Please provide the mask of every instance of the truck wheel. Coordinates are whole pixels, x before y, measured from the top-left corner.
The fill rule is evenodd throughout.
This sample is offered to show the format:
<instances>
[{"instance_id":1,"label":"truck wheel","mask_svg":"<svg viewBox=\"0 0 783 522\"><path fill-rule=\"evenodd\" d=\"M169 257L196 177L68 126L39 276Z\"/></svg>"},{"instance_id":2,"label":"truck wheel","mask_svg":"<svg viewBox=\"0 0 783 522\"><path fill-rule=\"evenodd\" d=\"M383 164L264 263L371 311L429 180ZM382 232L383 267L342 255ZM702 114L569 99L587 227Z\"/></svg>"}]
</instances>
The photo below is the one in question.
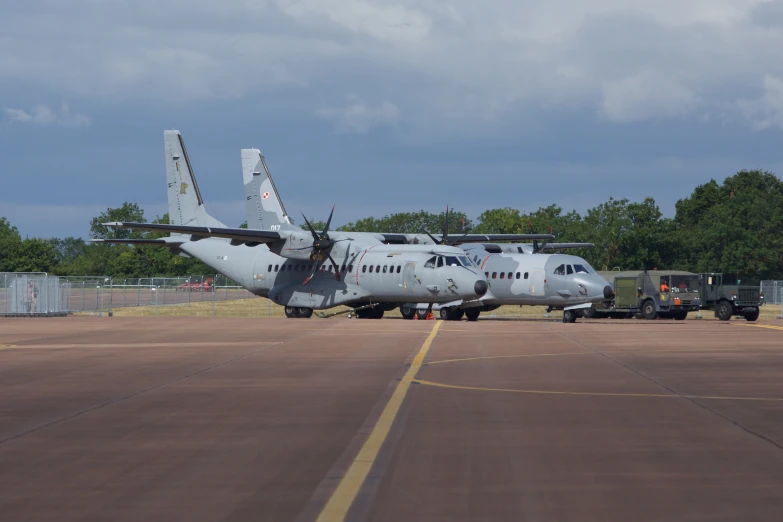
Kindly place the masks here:
<instances>
[{"instance_id":1,"label":"truck wheel","mask_svg":"<svg viewBox=\"0 0 783 522\"><path fill-rule=\"evenodd\" d=\"M647 320L652 320L656 319L657 315L657 311L655 305L655 304L652 300L648 300L644 302L642 309L642 313L643 317Z\"/></svg>"},{"instance_id":2,"label":"truck wheel","mask_svg":"<svg viewBox=\"0 0 783 522\"><path fill-rule=\"evenodd\" d=\"M468 321L477 321L479 317L480 313L480 310L476 309L467 309L469 310L465 310L465 316L467 317Z\"/></svg>"},{"instance_id":3,"label":"truck wheel","mask_svg":"<svg viewBox=\"0 0 783 522\"><path fill-rule=\"evenodd\" d=\"M678 312L674 312L674 319L678 321L686 320L688 313L689 312L685 311L676 311Z\"/></svg>"},{"instance_id":4,"label":"truck wheel","mask_svg":"<svg viewBox=\"0 0 783 522\"><path fill-rule=\"evenodd\" d=\"M582 310L582 317L589 319L597 317L596 316L596 310L594 305L591 305L591 307L583 309Z\"/></svg>"},{"instance_id":5,"label":"truck wheel","mask_svg":"<svg viewBox=\"0 0 783 522\"><path fill-rule=\"evenodd\" d=\"M723 300L718 303L716 310L716 315L720 320L725 321L730 320L733 314L733 305L728 301Z\"/></svg>"},{"instance_id":6,"label":"truck wheel","mask_svg":"<svg viewBox=\"0 0 783 522\"><path fill-rule=\"evenodd\" d=\"M747 321L752 322L756 321L758 318L760 313L759 308L755 307L751 308L745 310L744 316Z\"/></svg>"},{"instance_id":7,"label":"truck wheel","mask_svg":"<svg viewBox=\"0 0 783 522\"><path fill-rule=\"evenodd\" d=\"M575 323L577 318L576 312L573 310L565 310L563 313L563 317L562 322L565 323Z\"/></svg>"},{"instance_id":8,"label":"truck wheel","mask_svg":"<svg viewBox=\"0 0 783 522\"><path fill-rule=\"evenodd\" d=\"M408 305L404 305L399 308L404 319L409 319L407 320L413 319L414 316L416 312L416 309Z\"/></svg>"}]
</instances>

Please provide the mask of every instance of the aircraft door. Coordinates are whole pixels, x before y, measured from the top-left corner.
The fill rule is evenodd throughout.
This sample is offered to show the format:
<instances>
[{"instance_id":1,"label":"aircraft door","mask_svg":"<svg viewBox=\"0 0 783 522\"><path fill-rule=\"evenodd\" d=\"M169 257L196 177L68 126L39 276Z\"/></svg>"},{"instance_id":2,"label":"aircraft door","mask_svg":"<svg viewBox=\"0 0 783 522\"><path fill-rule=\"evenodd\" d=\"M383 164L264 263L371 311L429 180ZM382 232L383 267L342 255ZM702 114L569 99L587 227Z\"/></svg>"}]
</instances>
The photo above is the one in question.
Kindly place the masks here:
<instances>
[{"instance_id":1,"label":"aircraft door","mask_svg":"<svg viewBox=\"0 0 783 522\"><path fill-rule=\"evenodd\" d=\"M415 262L406 262L403 268L403 288L405 292L415 292L416 284L415 268L416 264Z\"/></svg>"},{"instance_id":2,"label":"aircraft door","mask_svg":"<svg viewBox=\"0 0 783 522\"><path fill-rule=\"evenodd\" d=\"M529 291L530 295L538 297L544 297L546 293L546 272L544 268L538 268L532 270L529 274Z\"/></svg>"}]
</instances>

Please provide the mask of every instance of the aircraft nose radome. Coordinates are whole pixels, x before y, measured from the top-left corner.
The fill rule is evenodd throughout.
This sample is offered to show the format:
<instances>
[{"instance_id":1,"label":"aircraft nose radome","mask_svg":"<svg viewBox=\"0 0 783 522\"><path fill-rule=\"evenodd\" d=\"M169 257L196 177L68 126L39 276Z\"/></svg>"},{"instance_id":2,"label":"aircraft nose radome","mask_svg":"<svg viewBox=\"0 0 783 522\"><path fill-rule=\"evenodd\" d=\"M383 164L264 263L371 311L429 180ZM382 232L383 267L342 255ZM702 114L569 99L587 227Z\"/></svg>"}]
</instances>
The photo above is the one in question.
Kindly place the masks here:
<instances>
[{"instance_id":1,"label":"aircraft nose radome","mask_svg":"<svg viewBox=\"0 0 783 522\"><path fill-rule=\"evenodd\" d=\"M488 288L488 284L486 281L482 280L478 280L474 285L474 291L476 295L481 296L482 296L487 292Z\"/></svg>"},{"instance_id":2,"label":"aircraft nose radome","mask_svg":"<svg viewBox=\"0 0 783 522\"><path fill-rule=\"evenodd\" d=\"M603 294L606 299L610 299L612 297L613 291L611 286L607 285L608 286L605 286L603 290Z\"/></svg>"}]
</instances>

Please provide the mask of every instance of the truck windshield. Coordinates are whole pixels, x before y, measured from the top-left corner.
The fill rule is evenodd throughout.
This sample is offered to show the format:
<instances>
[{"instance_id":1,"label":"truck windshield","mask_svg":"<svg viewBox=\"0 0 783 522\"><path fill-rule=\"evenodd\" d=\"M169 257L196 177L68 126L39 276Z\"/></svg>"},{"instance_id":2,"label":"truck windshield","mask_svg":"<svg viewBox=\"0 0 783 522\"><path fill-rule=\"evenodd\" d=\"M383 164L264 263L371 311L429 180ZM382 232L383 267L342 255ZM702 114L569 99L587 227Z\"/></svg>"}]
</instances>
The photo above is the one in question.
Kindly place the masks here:
<instances>
[{"instance_id":1,"label":"truck windshield","mask_svg":"<svg viewBox=\"0 0 783 522\"><path fill-rule=\"evenodd\" d=\"M698 280L692 276L682 275L671 275L671 292L698 292Z\"/></svg>"}]
</instances>

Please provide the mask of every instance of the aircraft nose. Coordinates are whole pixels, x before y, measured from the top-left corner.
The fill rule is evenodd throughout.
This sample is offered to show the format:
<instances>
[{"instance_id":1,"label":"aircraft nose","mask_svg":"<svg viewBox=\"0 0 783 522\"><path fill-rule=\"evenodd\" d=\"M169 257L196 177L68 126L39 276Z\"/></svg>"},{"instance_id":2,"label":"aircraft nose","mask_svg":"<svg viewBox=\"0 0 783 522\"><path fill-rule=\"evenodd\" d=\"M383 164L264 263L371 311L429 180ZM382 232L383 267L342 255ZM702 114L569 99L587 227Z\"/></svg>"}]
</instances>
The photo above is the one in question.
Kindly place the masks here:
<instances>
[{"instance_id":1,"label":"aircraft nose","mask_svg":"<svg viewBox=\"0 0 783 522\"><path fill-rule=\"evenodd\" d=\"M474 293L479 296L483 296L487 292L488 288L488 283L483 280L479 280L475 282L474 287Z\"/></svg>"},{"instance_id":2,"label":"aircraft nose","mask_svg":"<svg viewBox=\"0 0 783 522\"><path fill-rule=\"evenodd\" d=\"M610 285L606 285L603 290L603 294L606 300L607 299L611 299L613 292L612 288Z\"/></svg>"}]
</instances>

